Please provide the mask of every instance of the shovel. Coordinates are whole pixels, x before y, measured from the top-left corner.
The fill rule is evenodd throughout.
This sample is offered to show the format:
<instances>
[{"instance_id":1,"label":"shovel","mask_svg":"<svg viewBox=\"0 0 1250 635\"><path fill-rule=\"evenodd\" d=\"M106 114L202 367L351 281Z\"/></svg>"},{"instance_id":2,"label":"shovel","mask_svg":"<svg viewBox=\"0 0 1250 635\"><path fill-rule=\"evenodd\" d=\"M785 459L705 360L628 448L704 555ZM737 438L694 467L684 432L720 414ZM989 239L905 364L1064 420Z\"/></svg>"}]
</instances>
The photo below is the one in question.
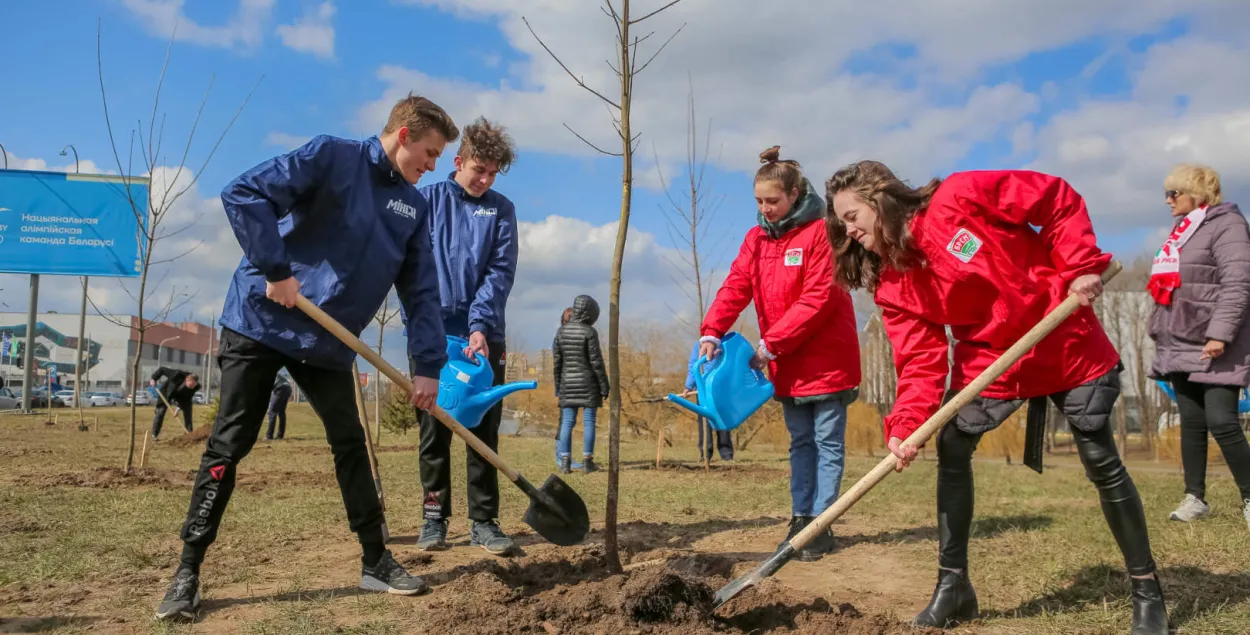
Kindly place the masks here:
<instances>
[{"instance_id":1,"label":"shovel","mask_svg":"<svg viewBox=\"0 0 1250 635\"><path fill-rule=\"evenodd\" d=\"M897 458L891 453L793 538L779 548L777 552L750 573L731 582L719 590L714 596L713 609L717 608L774 573L791 560L796 551L827 529L838 518L895 469ZM929 440L962 408L989 386L1061 323L1080 307L1080 299L1072 294L1026 333L999 358L981 373L965 388L959 392L904 441L905 445L920 446ZM1122 271L1119 262L1112 262L1102 276L1104 283Z\"/></svg>"},{"instance_id":2,"label":"shovel","mask_svg":"<svg viewBox=\"0 0 1250 635\"><path fill-rule=\"evenodd\" d=\"M501 472L530 498L531 504L522 520L548 541L560 546L570 546L582 543L589 536L590 526L586 505L578 494L554 474L550 475L540 488L536 488L482 441L437 405L428 412L462 439L480 455ZM411 382L335 320L303 296L298 294L295 305L368 361L395 384L410 394L412 390Z\"/></svg>"}]
</instances>

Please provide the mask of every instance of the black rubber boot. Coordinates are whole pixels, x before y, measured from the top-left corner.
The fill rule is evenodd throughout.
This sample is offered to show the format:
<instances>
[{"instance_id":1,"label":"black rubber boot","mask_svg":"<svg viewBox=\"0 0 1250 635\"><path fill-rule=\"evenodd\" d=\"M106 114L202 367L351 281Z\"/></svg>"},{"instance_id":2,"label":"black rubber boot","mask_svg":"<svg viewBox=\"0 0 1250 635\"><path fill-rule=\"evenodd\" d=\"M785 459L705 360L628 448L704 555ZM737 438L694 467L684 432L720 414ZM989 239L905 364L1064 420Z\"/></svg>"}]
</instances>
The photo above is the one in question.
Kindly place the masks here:
<instances>
[{"instance_id":1,"label":"black rubber boot","mask_svg":"<svg viewBox=\"0 0 1250 635\"><path fill-rule=\"evenodd\" d=\"M1132 635L1168 635L1169 631L1168 620L1163 593L1157 575L1147 579L1131 578L1133 610Z\"/></svg>"},{"instance_id":2,"label":"black rubber boot","mask_svg":"<svg viewBox=\"0 0 1250 635\"><path fill-rule=\"evenodd\" d=\"M938 581L928 606L913 619L913 625L943 628L949 628L961 623L977 619L979 615L979 608L976 595L965 570L958 573L947 569L939 569Z\"/></svg>"},{"instance_id":3,"label":"black rubber boot","mask_svg":"<svg viewBox=\"0 0 1250 635\"><path fill-rule=\"evenodd\" d=\"M572 470L571 469L571 456L562 456L560 460L560 465L559 472L562 474L570 474Z\"/></svg>"},{"instance_id":4,"label":"black rubber boot","mask_svg":"<svg viewBox=\"0 0 1250 635\"><path fill-rule=\"evenodd\" d=\"M804 528L810 522L811 518L806 516L793 516L791 519L786 537L778 546L778 549L780 549Z\"/></svg>"},{"instance_id":5,"label":"black rubber boot","mask_svg":"<svg viewBox=\"0 0 1250 635\"><path fill-rule=\"evenodd\" d=\"M827 528L819 534L797 551L796 558L804 562L812 562L820 560L824 555L833 552L833 536L831 530ZM807 525L815 520L814 517L807 517Z\"/></svg>"},{"instance_id":6,"label":"black rubber boot","mask_svg":"<svg viewBox=\"0 0 1250 635\"><path fill-rule=\"evenodd\" d=\"M599 467L595 463L592 456L584 456L583 465L583 473L587 474L599 471Z\"/></svg>"}]
</instances>

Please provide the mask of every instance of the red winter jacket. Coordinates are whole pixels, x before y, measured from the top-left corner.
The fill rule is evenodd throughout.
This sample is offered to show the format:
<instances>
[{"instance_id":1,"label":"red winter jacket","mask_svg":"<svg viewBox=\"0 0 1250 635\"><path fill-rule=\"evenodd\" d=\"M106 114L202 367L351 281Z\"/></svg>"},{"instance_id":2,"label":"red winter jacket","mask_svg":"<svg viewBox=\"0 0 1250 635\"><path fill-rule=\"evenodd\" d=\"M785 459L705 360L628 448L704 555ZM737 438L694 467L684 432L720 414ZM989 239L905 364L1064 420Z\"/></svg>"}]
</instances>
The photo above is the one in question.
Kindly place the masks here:
<instances>
[{"instance_id":1,"label":"red winter jacket","mask_svg":"<svg viewBox=\"0 0 1250 635\"><path fill-rule=\"evenodd\" d=\"M928 264L905 271L883 270L875 296L893 349L898 376L896 404L885 420L885 436L905 439L941 407L949 368L951 390L962 389L1067 297L1070 282L1083 274L1102 274L1112 257L1099 249L1083 198L1063 179L1029 171L974 171L953 174L940 185L927 208L912 218L910 229ZM1018 399L1049 395L1081 385L1115 368L1120 358L1091 307L1081 307L981 394L989 398ZM946 325L956 342L949 362Z\"/></svg>"},{"instance_id":2,"label":"red winter jacket","mask_svg":"<svg viewBox=\"0 0 1250 635\"><path fill-rule=\"evenodd\" d=\"M754 302L760 331L768 351L777 358L768 365L776 397L805 397L829 394L857 387L861 378L859 347L851 295L834 283L832 253L822 220L813 220L773 240L758 225L748 232L726 279L717 294L701 327L703 336L723 337L749 303Z\"/></svg>"}]
</instances>

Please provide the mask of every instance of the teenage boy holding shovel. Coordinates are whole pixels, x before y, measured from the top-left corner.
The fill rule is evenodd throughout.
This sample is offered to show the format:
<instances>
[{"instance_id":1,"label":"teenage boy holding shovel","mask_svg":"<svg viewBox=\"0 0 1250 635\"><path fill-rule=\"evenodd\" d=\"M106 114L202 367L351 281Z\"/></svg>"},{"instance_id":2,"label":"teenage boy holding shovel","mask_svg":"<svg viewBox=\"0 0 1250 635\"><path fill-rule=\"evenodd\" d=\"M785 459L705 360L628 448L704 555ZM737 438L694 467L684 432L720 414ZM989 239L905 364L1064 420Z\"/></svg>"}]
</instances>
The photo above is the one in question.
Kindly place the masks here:
<instances>
[{"instance_id":1,"label":"teenage boy holding shovel","mask_svg":"<svg viewBox=\"0 0 1250 635\"><path fill-rule=\"evenodd\" d=\"M236 468L258 439L276 374L285 367L307 396L324 425L351 530L357 534L362 547L361 589L412 596L429 589L423 580L407 573L384 547L383 516L372 479L366 441L356 409L352 363L357 354L294 306L301 293L357 336L367 326L393 286L407 312L407 341L413 369L411 403L426 409L436 402L439 370L446 362L444 332L438 316L438 284L426 220L429 205L413 187L425 172L433 170L446 144L460 134L451 118L430 100L410 94L396 103L381 134L360 142L320 135L294 151L261 163L232 181L222 192L223 207L244 254L232 279L220 323L223 329L219 360L222 376L219 410L201 462L181 536L184 543L180 564L156 614L158 619L193 618L199 609L199 566L215 537L234 485Z\"/></svg>"}]
</instances>

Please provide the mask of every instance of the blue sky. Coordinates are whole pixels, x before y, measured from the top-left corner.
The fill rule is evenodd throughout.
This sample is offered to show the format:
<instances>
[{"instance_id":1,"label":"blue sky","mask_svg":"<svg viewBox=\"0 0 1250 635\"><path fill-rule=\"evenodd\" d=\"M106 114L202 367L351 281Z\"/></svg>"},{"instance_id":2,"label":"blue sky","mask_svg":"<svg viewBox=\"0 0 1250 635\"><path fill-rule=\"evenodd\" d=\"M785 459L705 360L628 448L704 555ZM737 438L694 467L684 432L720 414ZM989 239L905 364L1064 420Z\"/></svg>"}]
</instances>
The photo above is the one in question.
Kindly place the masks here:
<instances>
[{"instance_id":1,"label":"blue sky","mask_svg":"<svg viewBox=\"0 0 1250 635\"><path fill-rule=\"evenodd\" d=\"M1105 247L1126 259L1146 251L1166 222L1160 191L1168 167L1180 160L1206 161L1224 172L1230 193L1249 191L1236 180L1250 165L1250 136L1245 42L1231 25L1248 23L1250 3L1107 0L1094 6L1072 1L1004 3L970 0L958 15L927 2L893 0L871 8L782 0L764 10L745 0L688 0L645 25L657 44L684 21L688 25L636 84L636 130L641 133L624 310L628 319L675 325L674 314L694 317L669 261L675 258L651 157L658 154L670 180L681 177L687 73L693 76L701 129L712 119L715 194L723 196L715 234L727 236L711 259L727 265L755 215L750 183L758 151L775 143L804 163L813 181L823 181L838 165L860 158L882 158L913 182L960 169L1027 167L1065 175L1086 195ZM73 169L57 152L72 142L87 168L117 172L104 125L96 66L96 26L102 22L104 75L114 125L123 153L130 130L151 117L153 95L174 18L179 24L159 111L166 115L166 153L174 163L209 79L215 81L188 164L198 168L223 127L258 80L260 85L202 175L184 214L205 217L190 233L204 244L170 280L198 290L181 317L206 321L224 295L226 279L239 258L221 221L217 192L237 173L318 133L361 138L375 132L394 97L415 89L445 105L459 124L485 113L511 128L520 146L520 160L496 187L514 200L526 234L517 290L509 309L521 347L536 351L548 342L561 309L579 292L607 300L607 267L620 199L620 159L596 156L561 126L566 123L604 146L614 143L606 110L550 61L520 21L522 14L570 67L606 92L614 89L603 60L610 55L610 24L590 0L565 3L558 12L538 0L413 0L392 2L68 0L55 3L4 3L0 27L8 53L0 77L9 97L0 118L0 139L14 168ZM7 311L25 308L23 281L0 274ZM75 294L52 289L41 302L47 309L76 307ZM127 311L125 295L102 289L98 301L114 310ZM446 177L453 147L425 182ZM649 10L658 2L636 2L635 12ZM794 36L776 47L782 27Z\"/></svg>"}]
</instances>

